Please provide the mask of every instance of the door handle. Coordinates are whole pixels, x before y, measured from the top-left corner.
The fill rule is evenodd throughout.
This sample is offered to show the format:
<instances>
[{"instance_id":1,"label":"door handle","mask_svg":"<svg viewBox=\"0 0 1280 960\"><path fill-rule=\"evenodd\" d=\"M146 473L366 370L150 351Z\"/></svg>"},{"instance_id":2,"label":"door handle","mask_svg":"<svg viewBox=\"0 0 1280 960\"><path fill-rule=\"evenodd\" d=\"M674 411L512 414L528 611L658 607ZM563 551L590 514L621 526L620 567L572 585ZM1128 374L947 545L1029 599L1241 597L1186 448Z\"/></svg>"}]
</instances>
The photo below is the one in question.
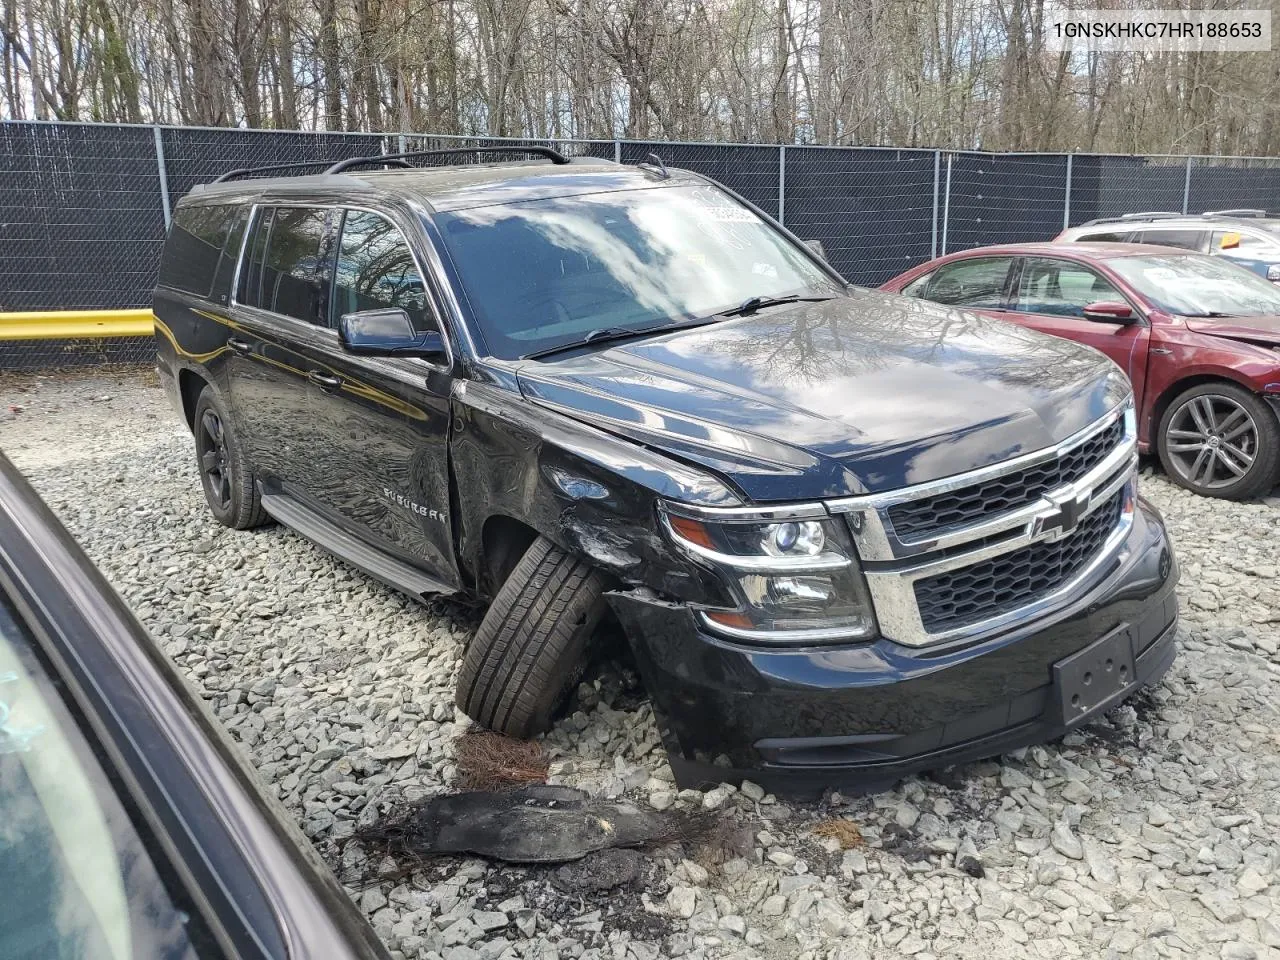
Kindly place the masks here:
<instances>
[{"instance_id":1,"label":"door handle","mask_svg":"<svg viewBox=\"0 0 1280 960\"><path fill-rule=\"evenodd\" d=\"M235 338L229 338L226 345L232 350L243 355L249 355L252 351L252 346L249 342Z\"/></svg>"},{"instance_id":2,"label":"door handle","mask_svg":"<svg viewBox=\"0 0 1280 960\"><path fill-rule=\"evenodd\" d=\"M307 372L307 377L309 381L324 389L335 389L341 386L342 380L340 377L326 374L320 370L312 370Z\"/></svg>"}]
</instances>

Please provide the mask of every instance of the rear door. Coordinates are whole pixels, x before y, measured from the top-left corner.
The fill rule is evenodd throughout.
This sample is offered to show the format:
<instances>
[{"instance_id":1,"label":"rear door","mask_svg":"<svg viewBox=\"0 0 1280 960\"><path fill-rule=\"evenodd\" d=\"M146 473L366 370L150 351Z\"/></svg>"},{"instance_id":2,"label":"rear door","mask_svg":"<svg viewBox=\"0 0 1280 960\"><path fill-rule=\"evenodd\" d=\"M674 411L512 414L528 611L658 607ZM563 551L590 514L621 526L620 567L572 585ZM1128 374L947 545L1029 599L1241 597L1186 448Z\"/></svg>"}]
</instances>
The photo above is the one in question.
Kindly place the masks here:
<instances>
[{"instance_id":1,"label":"rear door","mask_svg":"<svg viewBox=\"0 0 1280 960\"><path fill-rule=\"evenodd\" d=\"M248 237L230 317L228 384L235 420L250 459L264 485L273 489L308 488L315 463L313 453L320 438L309 415L306 350L325 332L333 210L322 207L280 205L258 207Z\"/></svg>"},{"instance_id":2,"label":"rear door","mask_svg":"<svg viewBox=\"0 0 1280 960\"><path fill-rule=\"evenodd\" d=\"M359 357L344 350L339 341L337 325L342 314L381 308L403 308L419 331L438 330L448 343L431 290L411 246L412 222L383 212L347 208L341 218L326 330L307 350L309 418L317 435L309 494L327 518L375 546L421 568L450 585L458 584L452 537L448 453L452 375L450 362L435 365L419 358Z\"/></svg>"},{"instance_id":3,"label":"rear door","mask_svg":"<svg viewBox=\"0 0 1280 960\"><path fill-rule=\"evenodd\" d=\"M1098 271L1082 263L1054 257L1023 257L1013 288L1009 318L1040 331L1089 345L1104 352L1123 369L1132 381L1136 397L1140 400L1145 377L1149 328L1132 301ZM1135 321L1128 323L1110 322L1084 318L1085 305L1101 301L1128 303L1134 310Z\"/></svg>"}]
</instances>

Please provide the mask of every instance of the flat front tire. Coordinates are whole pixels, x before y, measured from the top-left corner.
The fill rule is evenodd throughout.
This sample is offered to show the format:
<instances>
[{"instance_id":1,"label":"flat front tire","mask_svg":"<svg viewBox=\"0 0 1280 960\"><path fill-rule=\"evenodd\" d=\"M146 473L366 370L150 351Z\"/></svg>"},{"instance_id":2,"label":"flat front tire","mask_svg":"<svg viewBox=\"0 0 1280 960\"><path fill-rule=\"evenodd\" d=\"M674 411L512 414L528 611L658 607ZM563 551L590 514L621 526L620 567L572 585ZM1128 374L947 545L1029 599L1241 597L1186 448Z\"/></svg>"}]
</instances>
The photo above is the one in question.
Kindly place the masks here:
<instances>
[{"instance_id":1,"label":"flat front tire","mask_svg":"<svg viewBox=\"0 0 1280 960\"><path fill-rule=\"evenodd\" d=\"M212 388L206 387L197 400L193 421L197 465L205 497L211 511L218 522L228 527L241 530L263 525L269 518L262 506L253 470L247 461L224 405Z\"/></svg>"},{"instance_id":2,"label":"flat front tire","mask_svg":"<svg viewBox=\"0 0 1280 960\"><path fill-rule=\"evenodd\" d=\"M1280 425L1268 403L1249 391L1230 382L1200 384L1183 392L1170 403L1161 419L1158 430L1158 451L1165 470L1175 482L1200 494L1228 499L1246 499L1265 494L1277 482L1280 465Z\"/></svg>"},{"instance_id":3,"label":"flat front tire","mask_svg":"<svg viewBox=\"0 0 1280 960\"><path fill-rule=\"evenodd\" d=\"M609 579L583 559L566 553L541 536L532 543L499 590L466 652L458 681L456 700L458 707L483 726L512 737L527 738L545 731L586 666L589 641L606 610Z\"/></svg>"}]
</instances>

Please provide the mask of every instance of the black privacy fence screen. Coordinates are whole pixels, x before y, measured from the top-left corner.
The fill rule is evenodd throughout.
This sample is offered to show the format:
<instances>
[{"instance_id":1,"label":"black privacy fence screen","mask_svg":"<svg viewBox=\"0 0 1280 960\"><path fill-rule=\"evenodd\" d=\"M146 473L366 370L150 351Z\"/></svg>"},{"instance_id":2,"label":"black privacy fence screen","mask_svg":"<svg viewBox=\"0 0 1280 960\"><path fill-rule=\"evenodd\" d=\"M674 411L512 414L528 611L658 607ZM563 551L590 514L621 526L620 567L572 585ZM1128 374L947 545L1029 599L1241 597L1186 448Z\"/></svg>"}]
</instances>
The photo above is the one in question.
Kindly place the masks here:
<instances>
[{"instance_id":1,"label":"black privacy fence screen","mask_svg":"<svg viewBox=\"0 0 1280 960\"><path fill-rule=\"evenodd\" d=\"M985 244L1050 239L1065 227L1098 217L1150 210L1201 212L1210 209L1275 206L1280 190L1280 160L1256 158L981 153L924 149L617 141L504 140L404 134L324 133L43 122L3 122L0 133L0 312L147 308L172 205L193 186L238 167L459 146L550 144L569 154L637 163L656 153L667 165L690 168L723 182L779 220L803 239L821 240L828 260L850 281L873 286L932 256Z\"/></svg>"}]
</instances>

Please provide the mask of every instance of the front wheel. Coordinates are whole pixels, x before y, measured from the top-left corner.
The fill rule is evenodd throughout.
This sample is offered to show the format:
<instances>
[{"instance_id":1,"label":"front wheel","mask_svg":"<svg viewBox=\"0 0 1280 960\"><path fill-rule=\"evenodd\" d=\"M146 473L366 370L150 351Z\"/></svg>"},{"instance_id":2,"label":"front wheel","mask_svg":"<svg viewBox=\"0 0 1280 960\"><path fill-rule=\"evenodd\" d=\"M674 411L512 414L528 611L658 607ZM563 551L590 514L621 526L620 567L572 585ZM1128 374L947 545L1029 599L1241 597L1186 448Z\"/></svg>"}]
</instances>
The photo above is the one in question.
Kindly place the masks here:
<instances>
[{"instance_id":1,"label":"front wheel","mask_svg":"<svg viewBox=\"0 0 1280 960\"><path fill-rule=\"evenodd\" d=\"M456 704L475 721L502 734L523 739L545 731L586 666L589 641L605 613L610 579L583 559L566 553L541 536L532 543L503 584L466 651L457 686Z\"/></svg>"},{"instance_id":2,"label":"front wheel","mask_svg":"<svg viewBox=\"0 0 1280 960\"><path fill-rule=\"evenodd\" d=\"M1220 382L1199 385L1186 390L1171 402L1160 421L1158 439L1158 451L1166 472L1177 483L1199 494L1228 499L1248 499L1265 493L1275 484L1280 463L1280 424L1265 401L1235 384Z\"/></svg>"}]
</instances>

